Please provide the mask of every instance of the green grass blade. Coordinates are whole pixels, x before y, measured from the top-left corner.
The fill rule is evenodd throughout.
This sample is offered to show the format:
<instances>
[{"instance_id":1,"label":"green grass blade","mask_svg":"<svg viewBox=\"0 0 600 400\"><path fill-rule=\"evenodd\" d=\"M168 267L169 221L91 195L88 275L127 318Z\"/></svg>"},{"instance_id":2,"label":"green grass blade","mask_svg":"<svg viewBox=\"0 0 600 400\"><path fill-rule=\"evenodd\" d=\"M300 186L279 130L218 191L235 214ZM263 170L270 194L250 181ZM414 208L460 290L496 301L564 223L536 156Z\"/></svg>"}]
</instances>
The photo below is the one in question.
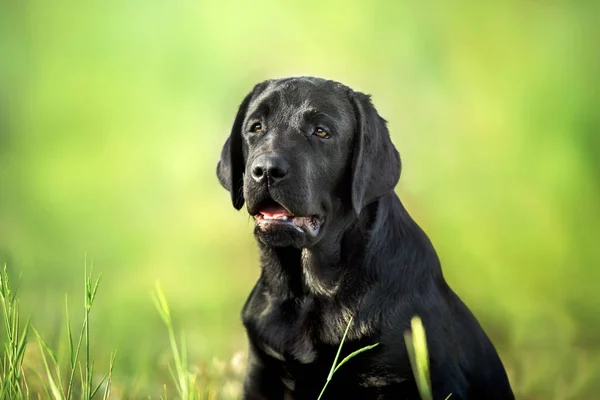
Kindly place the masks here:
<instances>
[{"instance_id":1,"label":"green grass blade","mask_svg":"<svg viewBox=\"0 0 600 400\"><path fill-rule=\"evenodd\" d=\"M366 346L353 352L344 358L335 368L334 373L345 363L354 357L362 353L372 349L379 345L379 343L374 344Z\"/></svg>"},{"instance_id":2,"label":"green grass blade","mask_svg":"<svg viewBox=\"0 0 600 400\"><path fill-rule=\"evenodd\" d=\"M94 369L95 365L94 360L90 360L88 379L87 384L87 388L88 400L91 400L93 397L92 393L93 387L93 383Z\"/></svg>"},{"instance_id":3,"label":"green grass blade","mask_svg":"<svg viewBox=\"0 0 600 400\"><path fill-rule=\"evenodd\" d=\"M30 325L30 318L28 318L25 324L16 347L17 351L16 356L18 360L23 360L25 352L27 345L27 338Z\"/></svg>"},{"instance_id":4,"label":"green grass blade","mask_svg":"<svg viewBox=\"0 0 600 400\"><path fill-rule=\"evenodd\" d=\"M26 376L23 368L21 368L21 375L23 378L23 385L25 389L25 399L28 400L30 397L29 385L28 385Z\"/></svg>"},{"instance_id":5,"label":"green grass blade","mask_svg":"<svg viewBox=\"0 0 600 400\"><path fill-rule=\"evenodd\" d=\"M351 317L345 330L340 344L339 346L331 368L325 383L317 399L318 400L320 400L323 395L328 384L332 378L333 374L334 374L337 361L341 352L342 347L350 327L351 326L353 321L353 317Z\"/></svg>"},{"instance_id":6,"label":"green grass blade","mask_svg":"<svg viewBox=\"0 0 600 400\"><path fill-rule=\"evenodd\" d=\"M97 385L91 392L90 399L92 399L97 393L101 387L104 382L108 379L110 372L107 372L101 379Z\"/></svg>"},{"instance_id":7,"label":"green grass blade","mask_svg":"<svg viewBox=\"0 0 600 400\"><path fill-rule=\"evenodd\" d=\"M180 353L175 336L171 315L166 297L159 283L157 282L155 291L153 294L153 300L162 320L167 328L170 345L174 361L174 370L170 365L169 367L173 380L177 388L179 395L182 400L189 399L190 393L190 374L187 369L187 351L185 338L182 338L181 353Z\"/></svg>"},{"instance_id":8,"label":"green grass blade","mask_svg":"<svg viewBox=\"0 0 600 400\"><path fill-rule=\"evenodd\" d=\"M75 363L74 354L75 356L74 350L74 346L72 332L71 327L69 310L68 305L68 298L66 294L65 297L65 308L66 320L68 340L69 349L70 365L71 369L74 367Z\"/></svg>"},{"instance_id":9,"label":"green grass blade","mask_svg":"<svg viewBox=\"0 0 600 400\"><path fill-rule=\"evenodd\" d=\"M102 275L102 273L100 273L97 278L95 283L93 287L90 285L89 297L89 303L90 309L95 299L98 288ZM91 274L90 276L90 283L91 285Z\"/></svg>"},{"instance_id":10,"label":"green grass blade","mask_svg":"<svg viewBox=\"0 0 600 400\"><path fill-rule=\"evenodd\" d=\"M35 373L38 378L39 382L43 383L42 384L42 387L46 395L47 400L48 399L52 398L52 395L49 388L40 372L37 369L33 371L35 372ZM42 398L41 397L41 395L39 392L38 394L38 399Z\"/></svg>"},{"instance_id":11,"label":"green grass blade","mask_svg":"<svg viewBox=\"0 0 600 400\"><path fill-rule=\"evenodd\" d=\"M21 331L20 316L17 297L16 299L17 290L13 290L11 287L6 264L0 271L0 304L2 312L2 320L4 324L4 332L6 339L0 365L0 398L23 398L23 387L27 388L24 376L22 365L27 344L27 340L30 323L28 318Z\"/></svg>"},{"instance_id":12,"label":"green grass blade","mask_svg":"<svg viewBox=\"0 0 600 400\"><path fill-rule=\"evenodd\" d=\"M411 319L411 330L404 333L407 348L410 362L420 395L423 400L432 400L429 366L429 360L425 332L421 319L416 316Z\"/></svg>"},{"instance_id":13,"label":"green grass blade","mask_svg":"<svg viewBox=\"0 0 600 400\"><path fill-rule=\"evenodd\" d=\"M103 400L108 400L110 396L110 394L112 383L112 375L115 361L116 357L116 351L114 351L111 355L109 366L109 369L107 383L104 393L103 398Z\"/></svg>"},{"instance_id":14,"label":"green grass blade","mask_svg":"<svg viewBox=\"0 0 600 400\"><path fill-rule=\"evenodd\" d=\"M155 289L156 289L153 295L153 299L156 307L159 313L165 324L171 324L171 319L170 312L166 298L159 283L160 282L156 282Z\"/></svg>"},{"instance_id":15,"label":"green grass blade","mask_svg":"<svg viewBox=\"0 0 600 400\"><path fill-rule=\"evenodd\" d=\"M82 383L84 396L84 400L90 400L91 385L90 384L91 374L90 367L90 330L89 315L91 308L91 293L92 289L91 280L92 270L88 276L86 269L84 278L85 292L85 313L84 317L85 333L85 379Z\"/></svg>"},{"instance_id":16,"label":"green grass blade","mask_svg":"<svg viewBox=\"0 0 600 400\"><path fill-rule=\"evenodd\" d=\"M183 332L181 334L181 358L180 375L180 379L181 383L184 388L184 395L185 395L184 399L190 400L193 396L193 391L190 390L190 375L188 371L187 358L187 346L185 336Z\"/></svg>"},{"instance_id":17,"label":"green grass blade","mask_svg":"<svg viewBox=\"0 0 600 400\"><path fill-rule=\"evenodd\" d=\"M82 399L85 399L85 390L84 383L85 385L84 374L84 370L81 361L80 362L79 360L78 365L80 380L80 381L82 385L81 391L82 389L81 397L82 395Z\"/></svg>"},{"instance_id":18,"label":"green grass blade","mask_svg":"<svg viewBox=\"0 0 600 400\"><path fill-rule=\"evenodd\" d=\"M331 379L335 371L335 367L340 355L343 344L345 341L348 332L353 321L353 317L351 317L345 330L343 335L342 340L338 349L335 357L330 371L327 380Z\"/></svg>"},{"instance_id":19,"label":"green grass blade","mask_svg":"<svg viewBox=\"0 0 600 400\"><path fill-rule=\"evenodd\" d=\"M175 384L177 391L181 399L183 399L183 393L181 387L180 387L178 378L176 373L170 363L168 365L168 369L172 379Z\"/></svg>"},{"instance_id":20,"label":"green grass blade","mask_svg":"<svg viewBox=\"0 0 600 400\"><path fill-rule=\"evenodd\" d=\"M181 360L182 371L187 371L188 367L187 360L187 347L185 335L182 331L181 336L181 356L182 362Z\"/></svg>"},{"instance_id":21,"label":"green grass blade","mask_svg":"<svg viewBox=\"0 0 600 400\"><path fill-rule=\"evenodd\" d=\"M50 389L51 395L54 400L63 400L63 396L61 391L57 385L54 379L46 357L46 351L49 351L48 347L41 337L35 328L34 331L37 337L41 355L44 366L46 372L48 383ZM47 354L51 355L51 358L54 358L50 351L49 353Z\"/></svg>"},{"instance_id":22,"label":"green grass blade","mask_svg":"<svg viewBox=\"0 0 600 400\"><path fill-rule=\"evenodd\" d=\"M78 340L77 346L75 348L75 353L73 357L73 363L71 367L66 399L71 400L73 392L74 383L75 377L75 373L77 368L77 364L81 347L83 340L84 334L85 332L86 322L84 321ZM83 379L81 382L83 383Z\"/></svg>"}]
</instances>

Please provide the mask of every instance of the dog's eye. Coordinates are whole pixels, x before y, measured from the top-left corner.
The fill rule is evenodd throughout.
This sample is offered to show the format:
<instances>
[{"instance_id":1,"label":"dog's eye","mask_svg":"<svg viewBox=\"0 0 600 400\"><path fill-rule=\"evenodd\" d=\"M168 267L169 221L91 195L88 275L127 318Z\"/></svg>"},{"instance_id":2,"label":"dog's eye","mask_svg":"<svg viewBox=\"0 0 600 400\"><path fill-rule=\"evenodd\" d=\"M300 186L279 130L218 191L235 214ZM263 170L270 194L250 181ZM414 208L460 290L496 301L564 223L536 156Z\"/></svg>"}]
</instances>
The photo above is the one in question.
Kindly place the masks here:
<instances>
[{"instance_id":1,"label":"dog's eye","mask_svg":"<svg viewBox=\"0 0 600 400\"><path fill-rule=\"evenodd\" d=\"M251 129L250 127L250 132L255 133L261 133L263 130L262 124L257 122L257 123L252 124Z\"/></svg>"},{"instance_id":2,"label":"dog's eye","mask_svg":"<svg viewBox=\"0 0 600 400\"><path fill-rule=\"evenodd\" d=\"M320 127L317 127L314 132L313 134L321 138L327 138L329 137L329 133L324 129Z\"/></svg>"}]
</instances>

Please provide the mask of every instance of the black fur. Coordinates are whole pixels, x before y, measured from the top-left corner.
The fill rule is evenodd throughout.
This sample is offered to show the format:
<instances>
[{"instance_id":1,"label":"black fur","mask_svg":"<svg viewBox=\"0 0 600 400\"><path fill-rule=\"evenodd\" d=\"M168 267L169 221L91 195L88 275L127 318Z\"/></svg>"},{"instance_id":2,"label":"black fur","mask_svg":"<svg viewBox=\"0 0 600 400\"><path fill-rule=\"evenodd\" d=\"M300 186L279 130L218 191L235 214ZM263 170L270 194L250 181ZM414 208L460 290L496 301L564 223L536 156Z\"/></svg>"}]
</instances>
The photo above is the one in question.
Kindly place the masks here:
<instances>
[{"instance_id":1,"label":"black fur","mask_svg":"<svg viewBox=\"0 0 600 400\"><path fill-rule=\"evenodd\" d=\"M249 361L244 387L244 399L316 399L323 386L350 317L353 321L340 357L367 345L379 343L377 347L355 357L337 371L323 397L328 399L419 399L403 336L415 314L422 318L428 339L432 385L434 399L487 399L514 399L505 370L492 344L473 315L445 282L437 255L427 236L412 219L393 190L400 176L400 158L392 143L384 120L380 117L367 96L336 82L315 78L302 77L268 81L258 84L240 105L231 134L224 147L217 170L222 185L230 191L234 207L240 209L245 201L250 215L255 216L267 205L278 203L296 216L317 216L324 219L316 236L280 224L261 228L257 222L255 233L261 256L262 273L243 309L242 315L249 339ZM258 182L252 178L252 166L259 157L275 157L285 163L287 175ZM328 139L314 135L316 127L323 127L329 134ZM260 134L251 132L252 125L261 122Z\"/></svg>"}]
</instances>

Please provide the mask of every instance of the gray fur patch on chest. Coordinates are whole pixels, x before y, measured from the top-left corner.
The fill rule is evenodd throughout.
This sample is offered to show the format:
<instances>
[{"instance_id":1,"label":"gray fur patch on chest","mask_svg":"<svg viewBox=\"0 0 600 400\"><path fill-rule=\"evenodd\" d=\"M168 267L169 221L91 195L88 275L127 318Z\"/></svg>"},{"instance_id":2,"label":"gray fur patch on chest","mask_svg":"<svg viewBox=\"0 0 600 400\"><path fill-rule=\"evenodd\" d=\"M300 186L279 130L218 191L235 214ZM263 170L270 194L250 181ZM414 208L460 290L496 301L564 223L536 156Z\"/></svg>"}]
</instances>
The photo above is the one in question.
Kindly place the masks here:
<instances>
[{"instance_id":1,"label":"gray fur patch on chest","mask_svg":"<svg viewBox=\"0 0 600 400\"><path fill-rule=\"evenodd\" d=\"M326 297L330 297L334 296L337 292L339 288L339 284L332 285L328 285L320 280L315 276L306 268L302 268L302 273L305 285L314 294ZM301 254L302 263L306 265L310 264L311 260L311 254L308 249L304 248Z\"/></svg>"},{"instance_id":2,"label":"gray fur patch on chest","mask_svg":"<svg viewBox=\"0 0 600 400\"><path fill-rule=\"evenodd\" d=\"M304 364L309 364L315 361L317 356L316 352L310 338L306 337L302 337L295 341L284 350L276 349L268 344L264 343L260 344L260 347L266 355L280 361L284 361L287 359L291 358Z\"/></svg>"},{"instance_id":3,"label":"gray fur patch on chest","mask_svg":"<svg viewBox=\"0 0 600 400\"><path fill-rule=\"evenodd\" d=\"M295 380L290 377L283 377L282 380L283 385L289 390L292 391L296 390L295 389Z\"/></svg>"},{"instance_id":4,"label":"gray fur patch on chest","mask_svg":"<svg viewBox=\"0 0 600 400\"><path fill-rule=\"evenodd\" d=\"M348 333L346 340L357 340L370 335L376 330L373 323L362 321L357 321L353 314L352 310L346 307L341 307L340 311L328 319L324 320L321 329L321 334L320 336L322 341L329 344L338 344L341 340L345 331L349 324L351 324Z\"/></svg>"},{"instance_id":5,"label":"gray fur patch on chest","mask_svg":"<svg viewBox=\"0 0 600 400\"><path fill-rule=\"evenodd\" d=\"M265 353L266 354L271 357L281 361L285 360L283 354L277 351L267 344L262 344L262 348Z\"/></svg>"},{"instance_id":6,"label":"gray fur patch on chest","mask_svg":"<svg viewBox=\"0 0 600 400\"><path fill-rule=\"evenodd\" d=\"M290 352L291 355L298 361L304 364L309 364L315 361L317 357L316 352L312 343L308 337L305 337L296 342Z\"/></svg>"},{"instance_id":7,"label":"gray fur patch on chest","mask_svg":"<svg viewBox=\"0 0 600 400\"><path fill-rule=\"evenodd\" d=\"M359 375L359 382L360 386L365 387L374 387L379 388L399 383L406 380L394 375L388 374L381 374L375 375L371 373L365 373Z\"/></svg>"}]
</instances>

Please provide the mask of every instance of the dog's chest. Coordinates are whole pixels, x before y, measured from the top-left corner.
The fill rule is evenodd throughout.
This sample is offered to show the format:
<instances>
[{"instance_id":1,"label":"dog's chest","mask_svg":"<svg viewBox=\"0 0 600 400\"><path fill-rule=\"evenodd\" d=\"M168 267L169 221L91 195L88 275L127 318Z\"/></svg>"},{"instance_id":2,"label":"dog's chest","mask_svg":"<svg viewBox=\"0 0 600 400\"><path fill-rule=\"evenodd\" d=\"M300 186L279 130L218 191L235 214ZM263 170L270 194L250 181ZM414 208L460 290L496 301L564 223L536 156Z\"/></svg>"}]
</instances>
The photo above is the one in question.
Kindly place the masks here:
<instances>
[{"instance_id":1,"label":"dog's chest","mask_svg":"<svg viewBox=\"0 0 600 400\"><path fill-rule=\"evenodd\" d=\"M256 346L257 350L274 359L287 362L298 362L302 364L309 364L314 362L324 347L328 348L337 343L340 339L345 327L343 323L332 326L329 308L309 297L284 300L275 299L259 294L253 293L244 308L243 319L251 342ZM333 319L339 320L341 316Z\"/></svg>"},{"instance_id":2,"label":"dog's chest","mask_svg":"<svg viewBox=\"0 0 600 400\"><path fill-rule=\"evenodd\" d=\"M306 364L314 362L317 356L318 337L314 337L317 331L319 315L311 315L310 305L300 300L294 300L292 304L288 302L262 302L262 311L258 313L245 313L244 320L250 338L259 351L272 358L282 361L294 361Z\"/></svg>"}]
</instances>

